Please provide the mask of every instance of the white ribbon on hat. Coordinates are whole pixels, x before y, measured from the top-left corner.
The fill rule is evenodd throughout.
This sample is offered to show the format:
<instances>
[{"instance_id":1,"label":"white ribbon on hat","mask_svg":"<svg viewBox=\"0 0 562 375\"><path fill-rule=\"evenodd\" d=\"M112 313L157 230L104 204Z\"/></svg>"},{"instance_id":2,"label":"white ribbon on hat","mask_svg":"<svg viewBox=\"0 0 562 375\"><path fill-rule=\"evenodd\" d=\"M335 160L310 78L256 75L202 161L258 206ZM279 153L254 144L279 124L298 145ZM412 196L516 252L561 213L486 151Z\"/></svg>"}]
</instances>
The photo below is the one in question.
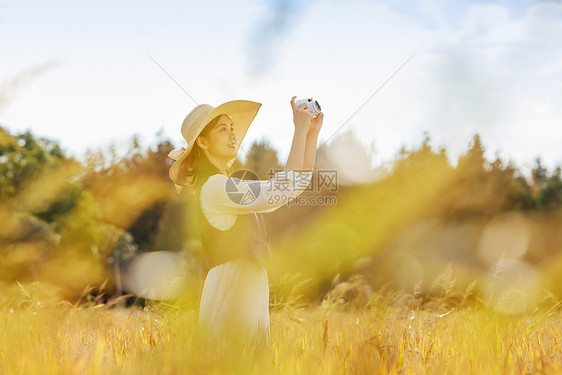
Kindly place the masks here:
<instances>
[{"instance_id":1,"label":"white ribbon on hat","mask_svg":"<svg viewBox=\"0 0 562 375\"><path fill-rule=\"evenodd\" d=\"M178 160L182 154L186 149L185 147L179 147L169 152L168 157L169 157L174 160ZM182 188L182 187L176 184L175 185L176 189L178 194L179 194Z\"/></svg>"},{"instance_id":2,"label":"white ribbon on hat","mask_svg":"<svg viewBox=\"0 0 562 375\"><path fill-rule=\"evenodd\" d=\"M169 157L174 160L178 160L181 155L185 150L185 147L179 147L169 152L168 157Z\"/></svg>"}]
</instances>

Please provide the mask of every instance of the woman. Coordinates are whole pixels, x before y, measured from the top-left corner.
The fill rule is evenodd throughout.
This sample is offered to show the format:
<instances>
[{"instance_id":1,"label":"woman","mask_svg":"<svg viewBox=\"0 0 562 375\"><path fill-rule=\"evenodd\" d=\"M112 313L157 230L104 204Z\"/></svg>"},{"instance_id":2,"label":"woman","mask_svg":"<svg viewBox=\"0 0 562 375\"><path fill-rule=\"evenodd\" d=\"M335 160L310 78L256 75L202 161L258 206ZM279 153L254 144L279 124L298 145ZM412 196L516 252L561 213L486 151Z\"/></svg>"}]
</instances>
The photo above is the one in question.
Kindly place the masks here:
<instances>
[{"instance_id":1,"label":"woman","mask_svg":"<svg viewBox=\"0 0 562 375\"><path fill-rule=\"evenodd\" d=\"M189 146L173 150L169 155L175 162L170 169L170 176L179 192L182 187L189 187L196 195L196 205L202 245L207 258L208 271L202 291L199 314L199 324L202 334L214 343L223 344L223 348L249 344L268 348L270 339L269 302L269 290L267 274L264 265L271 261L271 251L262 214L274 211L302 193L312 179L318 136L323 120L323 112L314 119L304 104L297 106L293 96L290 101L293 113L294 134L290 151L284 170L277 173L269 180L242 180L231 175L231 167L237 155L241 143L261 104L249 101L233 101L222 104L216 108L207 104L199 105L187 115L182 126L182 134Z\"/></svg>"}]
</instances>

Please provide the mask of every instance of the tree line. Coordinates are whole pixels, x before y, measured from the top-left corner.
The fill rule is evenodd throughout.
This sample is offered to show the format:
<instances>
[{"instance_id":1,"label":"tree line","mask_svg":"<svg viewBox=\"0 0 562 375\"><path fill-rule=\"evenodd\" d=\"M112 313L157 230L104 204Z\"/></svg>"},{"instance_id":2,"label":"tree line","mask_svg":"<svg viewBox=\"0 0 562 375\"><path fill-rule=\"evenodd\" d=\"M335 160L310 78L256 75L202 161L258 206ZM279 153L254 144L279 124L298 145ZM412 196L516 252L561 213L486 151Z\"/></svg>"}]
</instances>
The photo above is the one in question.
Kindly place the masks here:
<instances>
[{"instance_id":1,"label":"tree line","mask_svg":"<svg viewBox=\"0 0 562 375\"><path fill-rule=\"evenodd\" d=\"M185 190L178 196L167 174L172 161L166 154L176 146L159 131L153 144L143 145L139 135L132 136L124 155L120 157L114 144L87 150L82 161L67 156L58 143L43 137L36 137L29 131L12 135L6 128L0 127L0 216L3 224L0 230L0 282L19 280L45 280L63 289L68 298L75 298L86 285L101 284L114 263L126 264L137 252L162 250L185 251L197 262L203 255L197 237L193 199ZM411 149L402 148L388 166L384 178L372 182L366 187L375 190L390 180L405 185L419 185L421 190L438 170L442 185L438 203L424 208L424 215L455 220L513 210L543 212L558 210L562 203L562 183L560 166L549 172L538 157L530 176L524 176L513 163L497 159L488 161L484 156L485 151L479 135L475 134L466 151L454 166L449 161L444 147L434 150L426 133L420 145ZM237 159L233 169L250 169L262 179L269 179L271 169L283 169L277 152L265 138L251 143L244 160ZM329 209L309 206L289 208L284 207L268 216L268 231L272 239L282 238L289 231L299 231L299 220L305 220L307 212ZM330 152L330 147L338 141L337 137L318 152L316 168L330 168L324 156ZM333 195L351 194L356 188L351 185ZM360 152L361 146L358 140L355 152ZM299 210L299 215L294 215L291 209Z\"/></svg>"}]
</instances>

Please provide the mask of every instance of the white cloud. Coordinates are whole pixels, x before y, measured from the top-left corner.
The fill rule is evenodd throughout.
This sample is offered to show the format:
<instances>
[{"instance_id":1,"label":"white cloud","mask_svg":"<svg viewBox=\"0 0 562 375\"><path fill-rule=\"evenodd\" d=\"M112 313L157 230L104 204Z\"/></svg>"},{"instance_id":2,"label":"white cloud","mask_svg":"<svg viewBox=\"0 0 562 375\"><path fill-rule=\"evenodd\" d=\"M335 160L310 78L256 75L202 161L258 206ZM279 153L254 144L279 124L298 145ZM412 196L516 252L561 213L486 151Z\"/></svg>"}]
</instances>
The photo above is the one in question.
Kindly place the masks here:
<instances>
[{"instance_id":1,"label":"white cloud","mask_svg":"<svg viewBox=\"0 0 562 375\"><path fill-rule=\"evenodd\" d=\"M423 100L425 109L421 115L427 128L451 149L456 154L465 150L474 131L478 131L482 136L490 158L499 150L503 157L512 159L524 167L538 155L542 156L547 166L553 167L555 162L562 163L562 154L559 150L559 144L562 139L562 129L559 125L562 119L562 111L551 103L562 97L562 91L559 83L562 76L562 4L548 3L537 3L529 8L522 19L514 19L507 8L499 5L472 5L468 8L462 27L453 31L457 41L441 45L429 50L424 61L427 74L419 87L419 97Z\"/></svg>"}]
</instances>

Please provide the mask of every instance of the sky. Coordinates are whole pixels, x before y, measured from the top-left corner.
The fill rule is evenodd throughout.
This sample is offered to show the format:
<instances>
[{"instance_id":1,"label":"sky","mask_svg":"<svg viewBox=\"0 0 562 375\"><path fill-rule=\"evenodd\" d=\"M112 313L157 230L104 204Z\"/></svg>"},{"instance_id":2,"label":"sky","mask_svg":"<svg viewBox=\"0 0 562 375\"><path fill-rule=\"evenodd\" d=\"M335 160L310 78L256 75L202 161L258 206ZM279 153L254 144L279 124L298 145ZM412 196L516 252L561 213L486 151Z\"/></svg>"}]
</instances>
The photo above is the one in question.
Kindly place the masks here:
<instances>
[{"instance_id":1,"label":"sky","mask_svg":"<svg viewBox=\"0 0 562 375\"><path fill-rule=\"evenodd\" d=\"M76 1L0 0L0 125L15 133L30 129L35 135L57 140L68 154L81 158L86 150L114 143L123 151L133 134L139 134L144 145L153 143L160 128L176 147L187 145L179 133L184 117L199 103L215 105L238 98L263 103L241 146L242 155L254 139L268 139L278 151L283 163L288 156L294 128L289 100L292 96L317 98L325 114L320 143L336 138L339 134L350 130L372 154L374 165L392 159L402 146L410 148L420 144L426 131L434 147L445 146L452 162L467 149L474 134L479 132L489 161L497 156L512 161L527 175L539 156L549 170L562 163L562 106L555 103L562 103L562 1L486 1L470 2L430 0L346 1L181 1Z\"/></svg>"}]
</instances>

